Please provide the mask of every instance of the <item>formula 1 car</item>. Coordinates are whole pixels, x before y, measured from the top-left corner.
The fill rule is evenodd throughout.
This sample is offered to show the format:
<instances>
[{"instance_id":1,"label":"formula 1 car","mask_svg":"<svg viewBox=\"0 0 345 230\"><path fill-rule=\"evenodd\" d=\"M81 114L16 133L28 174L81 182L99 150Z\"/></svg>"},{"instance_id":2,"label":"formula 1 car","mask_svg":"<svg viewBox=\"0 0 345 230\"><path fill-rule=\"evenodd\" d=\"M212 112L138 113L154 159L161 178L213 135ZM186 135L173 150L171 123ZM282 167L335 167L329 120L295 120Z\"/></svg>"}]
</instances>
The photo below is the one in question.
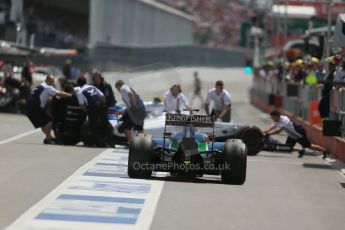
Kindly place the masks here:
<instances>
[{"instance_id":1,"label":"formula 1 car","mask_svg":"<svg viewBox=\"0 0 345 230\"><path fill-rule=\"evenodd\" d=\"M265 134L263 138L263 144L261 148L264 151L276 152L280 152L291 153L293 149L294 148L290 145L281 143L281 142L273 138L271 135Z\"/></svg>"},{"instance_id":2,"label":"formula 1 car","mask_svg":"<svg viewBox=\"0 0 345 230\"><path fill-rule=\"evenodd\" d=\"M83 135L85 127L86 119L86 115L79 107L79 102L75 96L68 98L58 98L54 97L52 101L52 107L51 105L52 110L53 124L53 128L54 134L59 144L68 145L75 145L83 140Z\"/></svg>"},{"instance_id":3,"label":"formula 1 car","mask_svg":"<svg viewBox=\"0 0 345 230\"><path fill-rule=\"evenodd\" d=\"M79 143L79 142L83 142L83 145L87 147L105 147L107 143L107 145L112 146L116 144L121 144L126 142L126 138L120 138L112 136L105 136L109 133L112 134L113 127L111 121L116 120L118 115L123 113L124 111L121 107L115 106L109 108L107 112L109 121L106 125L105 123L99 124L102 131L100 136L95 136L95 133L93 133L88 120L87 114L81 110L78 100L76 96L66 98L60 98L54 97L52 101L51 111L53 124L53 130L58 144L67 145L75 145ZM105 132L107 128L110 132Z\"/></svg>"},{"instance_id":4,"label":"formula 1 car","mask_svg":"<svg viewBox=\"0 0 345 230\"><path fill-rule=\"evenodd\" d=\"M6 88L2 88L0 85L0 111L7 111L7 108L11 106L12 105L14 101L14 97L9 93L8 93Z\"/></svg>"},{"instance_id":5,"label":"formula 1 car","mask_svg":"<svg viewBox=\"0 0 345 230\"><path fill-rule=\"evenodd\" d=\"M2 76L1 71L0 73L0 111L3 112L17 112L16 106L19 93L19 91L21 83L15 79L8 77Z\"/></svg>"},{"instance_id":6,"label":"formula 1 car","mask_svg":"<svg viewBox=\"0 0 345 230\"><path fill-rule=\"evenodd\" d=\"M133 138L129 147L128 168L128 175L132 178L145 179L151 177L152 171L164 171L169 172L173 175L187 174L193 176L201 176L204 174L221 175L222 182L226 184L231 184L242 185L246 179L247 151L246 145L239 139L230 139L225 142L215 142L212 136L205 133L197 132L196 128L200 127L207 128L212 128L212 133L214 133L214 117L198 115L190 115L166 113L163 137L152 137L151 135L139 133ZM172 133L166 133L167 126L182 127L182 130Z\"/></svg>"},{"instance_id":7,"label":"formula 1 car","mask_svg":"<svg viewBox=\"0 0 345 230\"><path fill-rule=\"evenodd\" d=\"M245 143L247 147L247 155L257 155L261 150L263 143L263 134L259 128L255 126L251 125L243 125L234 123L220 122L216 121L214 125L214 140L220 142L225 142L229 139L241 139ZM145 102L146 112L147 110L147 115L145 119L144 126L145 133L152 135L154 137L160 137L164 129L165 116L163 103L157 102ZM121 126L121 119L111 121L114 128L114 132L115 138L119 140L124 137Z\"/></svg>"}]
</instances>

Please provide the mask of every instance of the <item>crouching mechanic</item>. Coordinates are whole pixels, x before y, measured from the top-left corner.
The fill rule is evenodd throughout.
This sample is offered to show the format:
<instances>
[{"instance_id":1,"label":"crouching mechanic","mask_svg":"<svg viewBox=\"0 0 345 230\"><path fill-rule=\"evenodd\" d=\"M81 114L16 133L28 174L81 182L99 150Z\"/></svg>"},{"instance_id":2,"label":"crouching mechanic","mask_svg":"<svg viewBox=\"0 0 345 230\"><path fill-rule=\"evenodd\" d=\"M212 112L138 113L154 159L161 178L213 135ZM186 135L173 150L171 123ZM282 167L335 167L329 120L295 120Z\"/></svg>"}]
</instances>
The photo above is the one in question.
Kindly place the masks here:
<instances>
[{"instance_id":1,"label":"crouching mechanic","mask_svg":"<svg viewBox=\"0 0 345 230\"><path fill-rule=\"evenodd\" d=\"M80 105L86 113L87 111L90 128L92 132L95 144L99 147L104 147L112 145L111 140L111 132L109 124L107 117L107 112L105 104L105 98L103 93L98 89L94 86L85 84L87 83L85 78L79 78L77 83L80 88L81 89L77 89L77 97Z\"/></svg>"},{"instance_id":2,"label":"crouching mechanic","mask_svg":"<svg viewBox=\"0 0 345 230\"><path fill-rule=\"evenodd\" d=\"M63 92L57 90L53 87L55 80L54 76L48 74L45 81L32 90L30 94L27 99L26 108L26 114L29 119L35 128L41 127L42 131L46 136L43 142L45 144L56 144L55 138L51 135L52 127L52 120L51 116L47 113L46 109L46 105L49 99L54 96L69 97L73 95Z\"/></svg>"},{"instance_id":3,"label":"crouching mechanic","mask_svg":"<svg viewBox=\"0 0 345 230\"><path fill-rule=\"evenodd\" d=\"M307 148L318 151L323 152L323 158L326 158L329 152L324 148L318 145L312 144L307 136L306 130L300 125L296 124L287 117L288 116L281 115L279 111L271 111L271 118L274 122L272 126L263 132L266 134L271 135L278 134L285 130L288 136L286 142L287 145L290 145L293 151L298 151L300 159L305 153L305 148ZM302 147L302 149L298 149L294 147L298 142Z\"/></svg>"}]
</instances>

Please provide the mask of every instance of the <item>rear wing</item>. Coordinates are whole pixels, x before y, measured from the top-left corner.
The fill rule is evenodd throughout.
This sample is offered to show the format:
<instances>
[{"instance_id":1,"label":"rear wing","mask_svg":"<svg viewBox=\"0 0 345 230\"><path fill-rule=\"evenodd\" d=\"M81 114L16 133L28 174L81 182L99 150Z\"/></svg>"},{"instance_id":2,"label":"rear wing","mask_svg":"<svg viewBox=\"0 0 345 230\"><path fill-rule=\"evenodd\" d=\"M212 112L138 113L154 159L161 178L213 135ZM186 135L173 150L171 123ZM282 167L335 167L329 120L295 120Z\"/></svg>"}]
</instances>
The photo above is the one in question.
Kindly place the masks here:
<instances>
[{"instance_id":1,"label":"rear wing","mask_svg":"<svg viewBox=\"0 0 345 230\"><path fill-rule=\"evenodd\" d=\"M166 113L165 120L165 125L182 126L184 126L188 124L192 124L195 127L214 127L214 124L215 120L214 116L194 115L174 114L170 113Z\"/></svg>"}]
</instances>

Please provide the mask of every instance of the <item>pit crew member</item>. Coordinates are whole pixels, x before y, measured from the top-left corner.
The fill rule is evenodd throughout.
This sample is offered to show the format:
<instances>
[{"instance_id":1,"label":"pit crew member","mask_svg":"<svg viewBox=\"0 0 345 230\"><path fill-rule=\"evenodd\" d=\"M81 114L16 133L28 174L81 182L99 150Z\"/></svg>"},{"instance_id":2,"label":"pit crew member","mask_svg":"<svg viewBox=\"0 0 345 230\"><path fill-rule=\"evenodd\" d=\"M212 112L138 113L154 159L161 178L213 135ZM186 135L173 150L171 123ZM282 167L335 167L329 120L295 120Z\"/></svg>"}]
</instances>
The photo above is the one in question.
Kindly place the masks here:
<instances>
[{"instance_id":1,"label":"pit crew member","mask_svg":"<svg viewBox=\"0 0 345 230\"><path fill-rule=\"evenodd\" d=\"M323 158L326 158L329 152L324 148L318 145L311 143L303 126L296 124L286 116L280 114L280 112L275 110L270 113L271 118L274 122L271 127L263 131L266 134L273 135L278 134L284 131L288 136L286 140L286 144L291 146L294 152L298 150L300 159L305 153L305 148L307 148L318 151L323 152ZM295 148L296 143L299 143L302 147L302 149Z\"/></svg>"},{"instance_id":2,"label":"pit crew member","mask_svg":"<svg viewBox=\"0 0 345 230\"><path fill-rule=\"evenodd\" d=\"M230 122L231 120L231 97L228 91L224 89L224 85L223 81L217 81L215 85L215 88L212 88L208 93L205 103L205 111L207 116L212 115L224 122ZM209 109L209 105L212 100L214 103L214 107L210 113Z\"/></svg>"},{"instance_id":3,"label":"pit crew member","mask_svg":"<svg viewBox=\"0 0 345 230\"><path fill-rule=\"evenodd\" d=\"M54 96L69 97L73 95L60 91L56 90L53 85L54 85L55 79L53 75L47 75L45 82L42 83L33 89L28 97L26 104L26 114L29 119L35 128L39 128L40 127L42 131L46 136L43 142L45 144L56 144L56 139L51 135L52 127L52 120L51 116L47 113L46 109L46 105L49 99Z\"/></svg>"},{"instance_id":4,"label":"pit crew member","mask_svg":"<svg viewBox=\"0 0 345 230\"><path fill-rule=\"evenodd\" d=\"M125 84L123 80L119 80L115 83L115 87L121 95L123 101L126 105L126 110L122 118L123 123L122 126L124 132L129 145L131 141L132 129L137 131L141 134L144 130L143 128L144 124L144 120L146 115L145 107L143 101L139 95L129 86Z\"/></svg>"},{"instance_id":5,"label":"pit crew member","mask_svg":"<svg viewBox=\"0 0 345 230\"><path fill-rule=\"evenodd\" d=\"M187 108L190 108L188 100L182 92L180 85L175 84L175 85L172 86L169 91L165 92L164 97L165 112L173 112L180 113L181 111L181 107L183 106Z\"/></svg>"}]
</instances>

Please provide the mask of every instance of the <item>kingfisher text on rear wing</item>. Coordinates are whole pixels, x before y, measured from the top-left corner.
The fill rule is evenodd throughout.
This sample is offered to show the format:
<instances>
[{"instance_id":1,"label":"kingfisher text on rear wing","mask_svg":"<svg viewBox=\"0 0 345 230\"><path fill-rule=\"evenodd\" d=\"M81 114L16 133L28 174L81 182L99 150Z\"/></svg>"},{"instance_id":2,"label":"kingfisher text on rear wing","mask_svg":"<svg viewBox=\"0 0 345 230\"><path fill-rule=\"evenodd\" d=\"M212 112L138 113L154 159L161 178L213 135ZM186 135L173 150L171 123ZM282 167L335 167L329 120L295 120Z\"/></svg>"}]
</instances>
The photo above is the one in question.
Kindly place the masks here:
<instances>
[{"instance_id":1,"label":"kingfisher text on rear wing","mask_svg":"<svg viewBox=\"0 0 345 230\"><path fill-rule=\"evenodd\" d=\"M197 127L213 127L214 125L214 120L215 120L213 116L194 115L174 114L170 113L166 113L166 125L184 126L184 125L188 124L192 124Z\"/></svg>"}]
</instances>

